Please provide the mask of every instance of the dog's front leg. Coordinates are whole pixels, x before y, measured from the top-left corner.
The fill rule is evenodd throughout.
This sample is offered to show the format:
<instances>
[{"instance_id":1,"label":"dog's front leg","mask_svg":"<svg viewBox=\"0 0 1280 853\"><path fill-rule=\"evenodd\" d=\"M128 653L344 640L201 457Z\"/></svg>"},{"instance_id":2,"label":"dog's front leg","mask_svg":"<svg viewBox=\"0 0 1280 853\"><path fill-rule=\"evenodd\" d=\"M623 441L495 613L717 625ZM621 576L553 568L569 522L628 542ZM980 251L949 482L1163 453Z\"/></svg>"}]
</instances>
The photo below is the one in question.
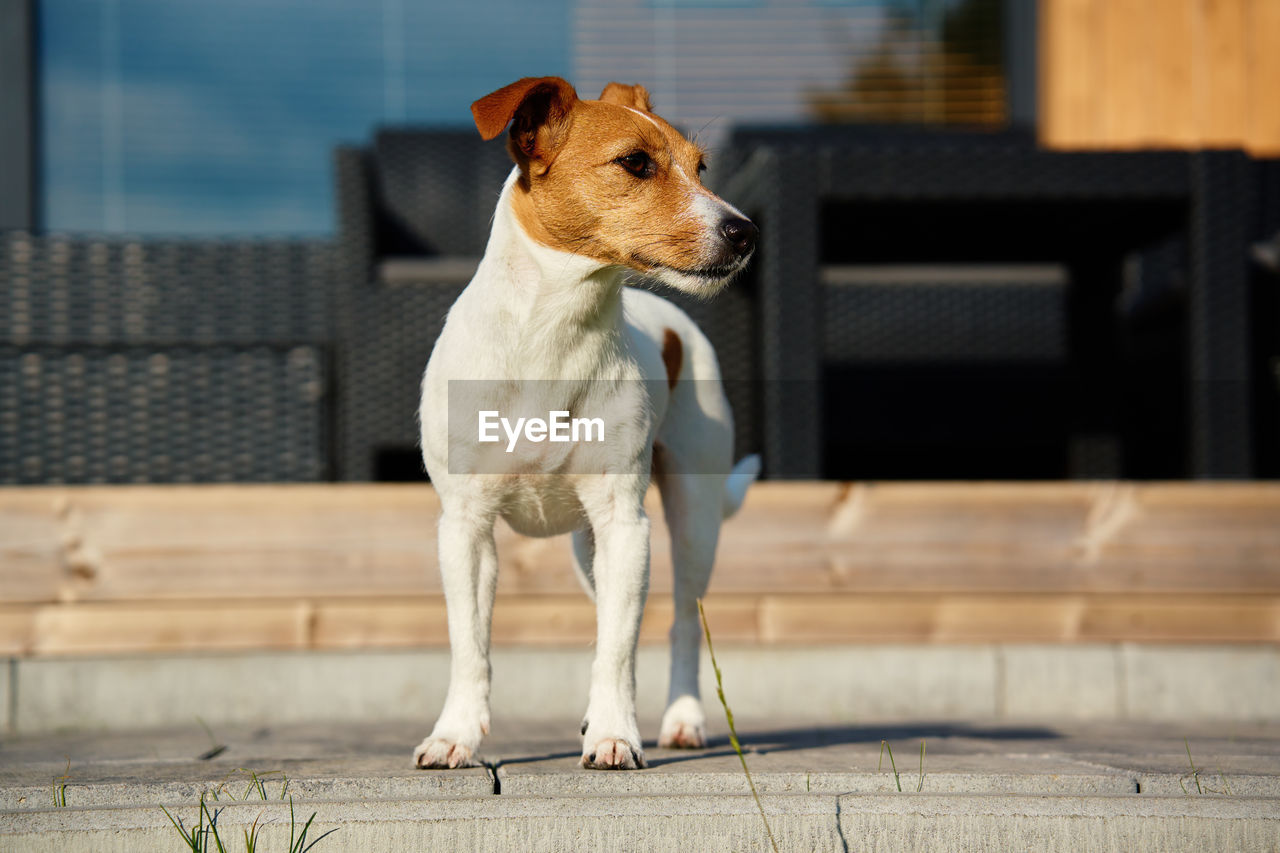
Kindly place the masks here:
<instances>
[{"instance_id":1,"label":"dog's front leg","mask_svg":"<svg viewBox=\"0 0 1280 853\"><path fill-rule=\"evenodd\" d=\"M438 553L446 602L451 650L451 674L445 705L431 734L414 751L415 764L422 768L452 768L478 765L477 750L482 738L489 731L489 698L491 671L489 659L490 630L497 572L497 561L492 518L475 518L446 511L439 523Z\"/></svg>"},{"instance_id":2,"label":"dog's front leg","mask_svg":"<svg viewBox=\"0 0 1280 853\"><path fill-rule=\"evenodd\" d=\"M638 500L628 504L618 504L605 518L592 518L596 546L593 564L597 613L597 648L592 670L588 708L583 727L584 742L581 762L584 767L595 769L633 769L646 766L635 713L635 651L648 587L649 565L649 522Z\"/></svg>"}]
</instances>

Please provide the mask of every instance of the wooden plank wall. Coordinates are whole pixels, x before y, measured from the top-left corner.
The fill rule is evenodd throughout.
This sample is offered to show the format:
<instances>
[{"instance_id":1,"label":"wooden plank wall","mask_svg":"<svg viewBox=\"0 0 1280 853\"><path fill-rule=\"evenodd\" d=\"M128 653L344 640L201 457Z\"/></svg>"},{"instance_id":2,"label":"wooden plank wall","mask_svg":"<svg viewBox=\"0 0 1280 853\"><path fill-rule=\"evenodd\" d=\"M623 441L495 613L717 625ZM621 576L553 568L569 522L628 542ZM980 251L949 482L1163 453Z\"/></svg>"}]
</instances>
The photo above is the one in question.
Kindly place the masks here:
<instances>
[{"instance_id":1,"label":"wooden plank wall","mask_svg":"<svg viewBox=\"0 0 1280 853\"><path fill-rule=\"evenodd\" d=\"M1260 484L904 484L772 483L755 486L742 513L726 524L707 606L715 633L726 643L1087 641L1280 642L1280 487ZM0 489L0 654L37 655L247 649L382 648L447 644L445 613L435 556L436 497L428 486L315 486L139 487ZM499 526L500 577L494 643L588 645L594 637L594 611L573 575L566 538L535 541ZM643 629L644 642L664 642L671 615L667 535L655 502L652 589Z\"/></svg>"},{"instance_id":2,"label":"wooden plank wall","mask_svg":"<svg viewBox=\"0 0 1280 853\"><path fill-rule=\"evenodd\" d=\"M1257 156L1280 156L1280 3L1276 0L1040 0L1040 134L1043 145L1058 149L1211 148L1245 148Z\"/></svg>"}]
</instances>

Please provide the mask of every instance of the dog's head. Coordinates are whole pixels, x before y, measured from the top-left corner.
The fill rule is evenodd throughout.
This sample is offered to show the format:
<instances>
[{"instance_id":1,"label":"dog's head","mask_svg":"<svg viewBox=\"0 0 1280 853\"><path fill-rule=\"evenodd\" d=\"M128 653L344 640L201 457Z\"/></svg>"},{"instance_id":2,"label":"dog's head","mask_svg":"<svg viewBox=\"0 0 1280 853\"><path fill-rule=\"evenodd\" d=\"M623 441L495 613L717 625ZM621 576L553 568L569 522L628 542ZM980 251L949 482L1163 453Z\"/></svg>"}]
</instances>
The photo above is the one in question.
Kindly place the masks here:
<instances>
[{"instance_id":1,"label":"dog's head","mask_svg":"<svg viewBox=\"0 0 1280 853\"><path fill-rule=\"evenodd\" d=\"M521 170L514 201L517 218L528 234L547 246L646 273L680 290L701 295L713 294L745 267L755 247L758 230L747 218L702 185L700 175L705 166L705 152L652 112L649 96L644 87L610 83L597 101L580 100L571 84L559 77L525 78L475 101L471 106L477 127L484 139L494 139L511 123L508 149Z\"/></svg>"}]
</instances>

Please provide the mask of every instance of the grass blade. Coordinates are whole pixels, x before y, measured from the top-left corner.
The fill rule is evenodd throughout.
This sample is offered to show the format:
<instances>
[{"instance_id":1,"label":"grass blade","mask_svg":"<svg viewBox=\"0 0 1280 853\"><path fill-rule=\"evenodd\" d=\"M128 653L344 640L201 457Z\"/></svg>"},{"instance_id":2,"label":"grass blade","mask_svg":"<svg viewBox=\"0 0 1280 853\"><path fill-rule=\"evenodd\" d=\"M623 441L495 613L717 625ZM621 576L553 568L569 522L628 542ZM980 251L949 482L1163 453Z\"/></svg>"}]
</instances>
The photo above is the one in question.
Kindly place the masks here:
<instances>
[{"instance_id":1,"label":"grass blade","mask_svg":"<svg viewBox=\"0 0 1280 853\"><path fill-rule=\"evenodd\" d=\"M200 853L197 840L193 838L191 834L185 828L164 806L161 806L162 810L180 834L185 844L195 853Z\"/></svg>"},{"instance_id":2,"label":"grass blade","mask_svg":"<svg viewBox=\"0 0 1280 853\"><path fill-rule=\"evenodd\" d=\"M921 740L920 757L919 782L918 781L917 792L921 792L922 790L924 778L924 764L926 748L926 743L924 739Z\"/></svg>"},{"instance_id":3,"label":"grass blade","mask_svg":"<svg viewBox=\"0 0 1280 853\"><path fill-rule=\"evenodd\" d=\"M887 749L896 785L899 792L902 792L900 779L892 753L891 747L886 740L882 740L881 759L882 763L884 753ZM878 773L880 765L882 764L878 763Z\"/></svg>"},{"instance_id":4,"label":"grass blade","mask_svg":"<svg viewBox=\"0 0 1280 853\"><path fill-rule=\"evenodd\" d=\"M217 819L222 809L218 809L210 813L202 795L200 804L201 808L209 819L209 826L205 833L207 847L207 838L211 834L217 847L218 853L226 853L225 847L221 840L216 824Z\"/></svg>"},{"instance_id":5,"label":"grass blade","mask_svg":"<svg viewBox=\"0 0 1280 853\"><path fill-rule=\"evenodd\" d=\"M307 835L311 825L315 817L315 813L313 812L304 825L298 839L297 850L295 851L291 851L291 853L302 853L302 851L306 849L305 844Z\"/></svg>"},{"instance_id":6,"label":"grass blade","mask_svg":"<svg viewBox=\"0 0 1280 853\"><path fill-rule=\"evenodd\" d=\"M1193 778L1198 794L1203 794L1203 790L1199 780L1199 771L1195 766L1190 753L1188 739L1184 736L1184 745L1192 771L1191 776Z\"/></svg>"},{"instance_id":7,"label":"grass blade","mask_svg":"<svg viewBox=\"0 0 1280 853\"><path fill-rule=\"evenodd\" d=\"M717 693L725 713L730 732L730 741L740 760L752 794L758 808L774 853L779 852L764 809L748 767L736 733L732 712L726 700L722 683L722 676L715 657L711 635L701 599L696 600L705 635L717 685Z\"/></svg>"},{"instance_id":8,"label":"grass blade","mask_svg":"<svg viewBox=\"0 0 1280 853\"><path fill-rule=\"evenodd\" d=\"M258 837L260 829L259 823L263 815L259 812L250 828L243 830L246 853L256 853Z\"/></svg>"},{"instance_id":9,"label":"grass blade","mask_svg":"<svg viewBox=\"0 0 1280 853\"><path fill-rule=\"evenodd\" d=\"M210 808L209 801L218 801L215 792L201 792L197 813L199 823L188 831L182 821L164 807L160 806L171 823L179 833L186 848L193 853L210 853L210 840L216 848L212 853L228 853L228 845L234 847L234 835L224 844L217 823L223 808ZM300 829L297 823L295 803L292 794L287 794L290 810L290 835L288 853L308 853L323 839L338 831L338 826L310 840L309 833L318 814L314 811ZM245 853L256 853L261 839L264 812L259 812L250 826L241 830ZM265 801L269 799L264 780L275 773L258 774L252 770L241 768L234 772L248 774L250 781L240 801L247 800L254 792ZM289 781L282 772L281 800L285 800ZM227 790L228 796L235 801L234 792Z\"/></svg>"},{"instance_id":10,"label":"grass blade","mask_svg":"<svg viewBox=\"0 0 1280 853\"><path fill-rule=\"evenodd\" d=\"M337 832L339 828L336 827L327 831L318 837L303 849L299 853L308 853L315 845L328 836Z\"/></svg>"},{"instance_id":11,"label":"grass blade","mask_svg":"<svg viewBox=\"0 0 1280 853\"><path fill-rule=\"evenodd\" d=\"M70 770L71 760L67 756L67 764L63 775L54 778L51 784L53 792L53 806L60 808L66 807L67 803L66 796L66 791L70 777ZM61 785L57 784L62 781Z\"/></svg>"}]
</instances>

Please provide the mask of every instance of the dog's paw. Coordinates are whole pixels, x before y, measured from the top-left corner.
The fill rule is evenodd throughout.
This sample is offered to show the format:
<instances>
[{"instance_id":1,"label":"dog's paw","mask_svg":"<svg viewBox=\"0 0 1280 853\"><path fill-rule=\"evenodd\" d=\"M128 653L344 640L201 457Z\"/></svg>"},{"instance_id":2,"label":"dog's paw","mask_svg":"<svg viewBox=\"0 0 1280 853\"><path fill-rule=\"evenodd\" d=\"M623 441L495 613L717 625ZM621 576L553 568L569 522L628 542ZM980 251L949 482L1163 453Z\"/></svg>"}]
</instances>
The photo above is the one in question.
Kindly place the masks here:
<instances>
[{"instance_id":1,"label":"dog's paw","mask_svg":"<svg viewBox=\"0 0 1280 853\"><path fill-rule=\"evenodd\" d=\"M705 748L707 742L705 731L705 715L699 700L692 696L681 696L671 704L664 715L660 732L658 744L660 748L694 749Z\"/></svg>"},{"instance_id":2,"label":"dog's paw","mask_svg":"<svg viewBox=\"0 0 1280 853\"><path fill-rule=\"evenodd\" d=\"M703 728L697 725L681 722L676 722L664 726L660 734L658 744L660 748L681 749L701 749L706 747L706 737Z\"/></svg>"},{"instance_id":3,"label":"dog's paw","mask_svg":"<svg viewBox=\"0 0 1280 853\"><path fill-rule=\"evenodd\" d=\"M445 739L427 737L414 751L414 762L419 769L451 769L480 766L478 759L474 756L472 748Z\"/></svg>"},{"instance_id":4,"label":"dog's paw","mask_svg":"<svg viewBox=\"0 0 1280 853\"><path fill-rule=\"evenodd\" d=\"M642 749L620 738L604 738L591 747L585 749L580 763L584 768L603 770L619 770L642 769L647 767Z\"/></svg>"}]
</instances>

